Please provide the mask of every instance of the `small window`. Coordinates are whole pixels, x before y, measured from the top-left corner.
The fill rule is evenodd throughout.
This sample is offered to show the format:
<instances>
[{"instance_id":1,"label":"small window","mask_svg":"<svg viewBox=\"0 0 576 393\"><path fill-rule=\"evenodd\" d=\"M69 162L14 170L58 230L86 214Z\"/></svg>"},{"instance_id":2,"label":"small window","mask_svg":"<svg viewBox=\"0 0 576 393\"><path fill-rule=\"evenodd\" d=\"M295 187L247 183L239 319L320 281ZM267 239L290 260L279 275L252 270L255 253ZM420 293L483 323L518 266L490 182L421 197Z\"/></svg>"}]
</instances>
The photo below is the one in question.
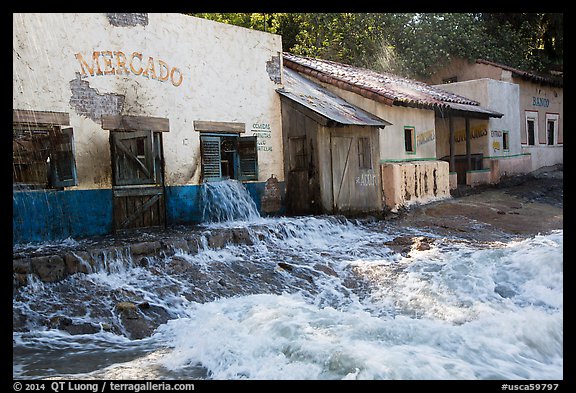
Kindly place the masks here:
<instances>
[{"instance_id":1,"label":"small window","mask_svg":"<svg viewBox=\"0 0 576 393\"><path fill-rule=\"evenodd\" d=\"M546 129L547 145L554 145L558 143L558 114L546 114Z\"/></svg>"},{"instance_id":2,"label":"small window","mask_svg":"<svg viewBox=\"0 0 576 393\"><path fill-rule=\"evenodd\" d=\"M227 179L246 180L258 180L257 136L240 137L237 135L228 135L203 134L200 136L201 146L202 170L202 176L204 181L219 181Z\"/></svg>"},{"instance_id":3,"label":"small window","mask_svg":"<svg viewBox=\"0 0 576 393\"><path fill-rule=\"evenodd\" d=\"M366 137L359 137L358 140L358 145L359 169L372 169L371 154L370 138Z\"/></svg>"},{"instance_id":4,"label":"small window","mask_svg":"<svg viewBox=\"0 0 576 393\"><path fill-rule=\"evenodd\" d=\"M73 135L73 129L52 125L43 125L19 124L15 123L13 129L13 184L21 187L34 188L58 188L77 185L77 181L74 152Z\"/></svg>"},{"instance_id":5,"label":"small window","mask_svg":"<svg viewBox=\"0 0 576 393\"><path fill-rule=\"evenodd\" d=\"M536 145L536 138L538 134L538 112L528 111L526 113L526 121L525 125L526 129L526 141L527 145L532 146Z\"/></svg>"},{"instance_id":6,"label":"small window","mask_svg":"<svg viewBox=\"0 0 576 393\"><path fill-rule=\"evenodd\" d=\"M413 154L416 152L415 147L415 138L414 136L415 132L415 128L413 127L404 127L404 134L405 152L408 153Z\"/></svg>"},{"instance_id":7,"label":"small window","mask_svg":"<svg viewBox=\"0 0 576 393\"><path fill-rule=\"evenodd\" d=\"M290 171L299 171L306 170L306 143L305 145L306 137L293 137L289 138L290 166Z\"/></svg>"},{"instance_id":8,"label":"small window","mask_svg":"<svg viewBox=\"0 0 576 393\"><path fill-rule=\"evenodd\" d=\"M528 119L527 122L528 143L528 145L535 145L535 121L532 119Z\"/></svg>"},{"instance_id":9,"label":"small window","mask_svg":"<svg viewBox=\"0 0 576 393\"><path fill-rule=\"evenodd\" d=\"M554 134L555 122L550 120L548 120L547 125L547 144L550 145L554 145Z\"/></svg>"},{"instance_id":10,"label":"small window","mask_svg":"<svg viewBox=\"0 0 576 393\"><path fill-rule=\"evenodd\" d=\"M502 135L503 141L502 147L504 151L508 151L509 149L509 132L507 131L503 131Z\"/></svg>"}]
</instances>

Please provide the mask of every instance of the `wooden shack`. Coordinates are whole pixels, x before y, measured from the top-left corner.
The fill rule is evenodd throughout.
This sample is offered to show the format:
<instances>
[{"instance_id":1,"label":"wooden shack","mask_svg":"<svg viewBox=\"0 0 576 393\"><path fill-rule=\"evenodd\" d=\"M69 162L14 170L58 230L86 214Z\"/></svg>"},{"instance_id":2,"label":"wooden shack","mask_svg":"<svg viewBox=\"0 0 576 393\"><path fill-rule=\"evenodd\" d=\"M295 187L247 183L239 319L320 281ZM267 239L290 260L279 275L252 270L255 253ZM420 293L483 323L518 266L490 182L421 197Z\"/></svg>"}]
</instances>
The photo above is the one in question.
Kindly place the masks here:
<instances>
[{"instance_id":1,"label":"wooden shack","mask_svg":"<svg viewBox=\"0 0 576 393\"><path fill-rule=\"evenodd\" d=\"M379 170L379 131L390 123L351 104L292 70L284 68L284 87L278 90L281 96L282 120L286 189L286 209L288 214L360 214L381 211L383 206Z\"/></svg>"}]
</instances>

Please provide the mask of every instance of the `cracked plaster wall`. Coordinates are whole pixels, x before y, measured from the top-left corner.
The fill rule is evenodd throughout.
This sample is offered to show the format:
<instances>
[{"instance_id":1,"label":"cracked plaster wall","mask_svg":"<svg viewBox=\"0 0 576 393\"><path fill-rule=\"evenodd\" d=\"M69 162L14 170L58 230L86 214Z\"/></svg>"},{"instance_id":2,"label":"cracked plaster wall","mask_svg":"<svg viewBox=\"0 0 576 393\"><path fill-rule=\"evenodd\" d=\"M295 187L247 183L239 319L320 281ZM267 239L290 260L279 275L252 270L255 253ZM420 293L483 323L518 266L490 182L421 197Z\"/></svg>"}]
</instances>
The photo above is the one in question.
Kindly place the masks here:
<instances>
[{"instance_id":1,"label":"cracked plaster wall","mask_svg":"<svg viewBox=\"0 0 576 393\"><path fill-rule=\"evenodd\" d=\"M279 36L178 14L39 14L13 14L13 109L68 112L74 133L79 189L111 187L109 132L101 128L99 119L102 114L118 114L169 118L170 130L163 137L167 185L199 184L199 134L194 129L193 121L233 122L246 124L246 136L256 134L264 128L271 131L262 142L266 144L259 153L259 181L265 181L273 174L283 181L283 174L280 101L276 89L280 86L281 40ZM110 53L97 58L102 73L98 74L92 57L95 51ZM94 73L83 72L77 53L94 69ZM161 80L161 69L170 71L175 69L171 79ZM156 71L146 73L150 61ZM138 52L142 57L131 57Z\"/></svg>"}]
</instances>

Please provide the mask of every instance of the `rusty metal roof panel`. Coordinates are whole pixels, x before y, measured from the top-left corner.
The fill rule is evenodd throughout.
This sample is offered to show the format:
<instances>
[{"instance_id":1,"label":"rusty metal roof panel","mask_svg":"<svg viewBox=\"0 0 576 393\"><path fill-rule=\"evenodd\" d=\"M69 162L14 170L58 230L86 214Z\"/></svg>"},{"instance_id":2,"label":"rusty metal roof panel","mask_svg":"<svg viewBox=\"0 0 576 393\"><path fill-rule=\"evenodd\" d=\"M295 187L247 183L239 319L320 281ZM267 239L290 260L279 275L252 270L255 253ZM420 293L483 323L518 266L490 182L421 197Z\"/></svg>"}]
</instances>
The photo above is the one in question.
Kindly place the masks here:
<instances>
[{"instance_id":1,"label":"rusty metal roof panel","mask_svg":"<svg viewBox=\"0 0 576 393\"><path fill-rule=\"evenodd\" d=\"M373 126L384 127L392 124L348 102L294 71L285 67L283 78L284 87L276 91L282 95L302 105L326 118L341 124L350 125Z\"/></svg>"},{"instance_id":2,"label":"rusty metal roof panel","mask_svg":"<svg viewBox=\"0 0 576 393\"><path fill-rule=\"evenodd\" d=\"M448 92L424 83L388 73L375 71L326 60L295 55L284 52L283 57L285 68L290 68L347 90L353 91L369 98L384 102L390 105L403 105L433 109L440 107L448 107L448 103L457 103L471 105L479 105L478 102L456 94Z\"/></svg>"}]
</instances>

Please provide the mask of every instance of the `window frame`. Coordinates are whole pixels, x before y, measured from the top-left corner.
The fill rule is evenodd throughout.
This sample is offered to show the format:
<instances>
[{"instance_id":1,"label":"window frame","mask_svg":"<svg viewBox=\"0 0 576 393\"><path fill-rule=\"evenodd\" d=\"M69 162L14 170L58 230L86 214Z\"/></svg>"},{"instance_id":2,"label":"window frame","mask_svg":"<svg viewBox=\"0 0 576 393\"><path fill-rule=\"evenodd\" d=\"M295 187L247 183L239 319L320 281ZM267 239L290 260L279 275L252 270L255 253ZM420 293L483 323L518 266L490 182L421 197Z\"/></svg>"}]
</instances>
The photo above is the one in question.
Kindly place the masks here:
<instances>
[{"instance_id":1,"label":"window frame","mask_svg":"<svg viewBox=\"0 0 576 393\"><path fill-rule=\"evenodd\" d=\"M372 162L371 142L370 137L358 137L358 155L359 169L373 169Z\"/></svg>"},{"instance_id":2,"label":"window frame","mask_svg":"<svg viewBox=\"0 0 576 393\"><path fill-rule=\"evenodd\" d=\"M242 136L238 133L230 133L200 132L199 138L200 142L201 174L202 178L202 182L213 182L226 180L231 177L223 176L222 165L222 142L224 138L230 139L234 139L235 150L233 153L233 157L234 176L231 178L241 181L258 180L258 167L257 136ZM210 153L212 161L218 161L218 165L205 159ZM211 171L207 171L207 165L213 167ZM218 150L213 150L217 144ZM211 149L209 154L207 149Z\"/></svg>"},{"instance_id":3,"label":"window frame","mask_svg":"<svg viewBox=\"0 0 576 393\"><path fill-rule=\"evenodd\" d=\"M510 143L509 134L510 134L508 130L503 130L502 133L502 150L507 152L508 151L510 150Z\"/></svg>"},{"instance_id":4,"label":"window frame","mask_svg":"<svg viewBox=\"0 0 576 393\"><path fill-rule=\"evenodd\" d=\"M13 121L13 165L29 165L24 162L15 164L16 157L21 157L14 149L14 142L18 143L16 139L26 138L30 141L32 146L39 144L43 145L42 150L34 149L22 149L22 152L29 153L30 156L41 154L41 150L45 151L45 158L41 159L47 163L40 168L40 161L36 161L37 167L41 172L45 172L45 179L41 182L31 182L19 181L14 177L17 169L13 168L13 185L29 187L36 189L59 189L78 185L78 179L76 165L76 156L73 127L70 127L68 124L64 125L45 123L36 123L29 121ZM43 112L36 112L40 118ZM29 132L29 136L24 135Z\"/></svg>"},{"instance_id":5,"label":"window frame","mask_svg":"<svg viewBox=\"0 0 576 393\"><path fill-rule=\"evenodd\" d=\"M414 126L403 126L404 134L403 140L404 144L404 148L405 154L415 155L416 153L416 131ZM410 132L411 144L411 150L407 150L407 141L406 136L408 135L407 133L408 130Z\"/></svg>"},{"instance_id":6,"label":"window frame","mask_svg":"<svg viewBox=\"0 0 576 393\"><path fill-rule=\"evenodd\" d=\"M555 113L546 113L545 119L546 129L546 145L549 146L556 146L560 143L558 143L559 123L559 114ZM553 124L553 143L551 144L548 142L550 141L549 130L548 126L551 121Z\"/></svg>"},{"instance_id":7,"label":"window frame","mask_svg":"<svg viewBox=\"0 0 576 393\"><path fill-rule=\"evenodd\" d=\"M539 145L539 138L538 115L538 111L525 111L525 120L524 124L525 128L526 141L525 146L535 146ZM533 144L530 144L529 122L531 122L534 124L533 131Z\"/></svg>"}]
</instances>

